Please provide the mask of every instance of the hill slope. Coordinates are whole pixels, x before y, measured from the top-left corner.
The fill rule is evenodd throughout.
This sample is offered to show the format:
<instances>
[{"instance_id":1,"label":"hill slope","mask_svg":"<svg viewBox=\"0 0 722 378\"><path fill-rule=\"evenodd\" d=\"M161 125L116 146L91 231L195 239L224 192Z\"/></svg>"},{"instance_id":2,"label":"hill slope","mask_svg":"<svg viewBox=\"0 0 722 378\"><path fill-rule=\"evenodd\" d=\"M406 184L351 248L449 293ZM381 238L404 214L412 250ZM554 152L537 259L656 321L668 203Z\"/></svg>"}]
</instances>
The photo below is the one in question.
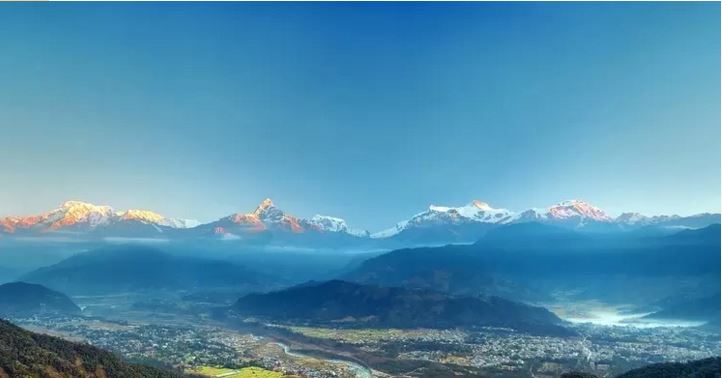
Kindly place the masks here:
<instances>
[{"instance_id":1,"label":"hill slope","mask_svg":"<svg viewBox=\"0 0 722 378\"><path fill-rule=\"evenodd\" d=\"M365 261L357 268L343 277L347 280L364 284L425 288L463 295L498 295L508 298L526 300L549 300L550 293L563 291L574 292L578 299L627 300L658 300L670 295L686 281L699 285L691 288L700 295L718 291L720 271L719 237L720 229L718 225L695 231L685 231L676 235L651 238L634 234L598 235L581 234L546 225L529 223L498 227L474 245L407 249L396 250ZM633 285L640 290L628 291L628 285Z\"/></svg>"},{"instance_id":2,"label":"hill slope","mask_svg":"<svg viewBox=\"0 0 722 378\"><path fill-rule=\"evenodd\" d=\"M41 285L25 283L26 282L14 282L0 285L0 314L4 316L33 315L43 313L75 313L80 312L80 308L65 295L61 293L47 288Z\"/></svg>"},{"instance_id":3,"label":"hill slope","mask_svg":"<svg viewBox=\"0 0 722 378\"><path fill-rule=\"evenodd\" d=\"M720 378L720 358L716 357L682 363L662 363L649 365L641 368L635 369L620 375L616 378Z\"/></svg>"},{"instance_id":4,"label":"hill slope","mask_svg":"<svg viewBox=\"0 0 722 378\"><path fill-rule=\"evenodd\" d=\"M406 328L413 327L442 328L489 326L508 327L531 332L565 332L560 319L546 309L529 306L495 297L485 299L469 297L454 297L427 290L413 290L401 288L386 288L334 280L319 283L313 282L266 294L250 294L239 299L232 309L236 312L245 315L274 319L280 321L310 323L332 323L338 325Z\"/></svg>"},{"instance_id":5,"label":"hill slope","mask_svg":"<svg viewBox=\"0 0 722 378\"><path fill-rule=\"evenodd\" d=\"M123 361L111 353L86 344L74 343L50 336L33 333L22 329L4 320L0 320L0 377L47 377L80 378L167 378L182 376L171 372L165 371L150 367L130 364Z\"/></svg>"}]
</instances>

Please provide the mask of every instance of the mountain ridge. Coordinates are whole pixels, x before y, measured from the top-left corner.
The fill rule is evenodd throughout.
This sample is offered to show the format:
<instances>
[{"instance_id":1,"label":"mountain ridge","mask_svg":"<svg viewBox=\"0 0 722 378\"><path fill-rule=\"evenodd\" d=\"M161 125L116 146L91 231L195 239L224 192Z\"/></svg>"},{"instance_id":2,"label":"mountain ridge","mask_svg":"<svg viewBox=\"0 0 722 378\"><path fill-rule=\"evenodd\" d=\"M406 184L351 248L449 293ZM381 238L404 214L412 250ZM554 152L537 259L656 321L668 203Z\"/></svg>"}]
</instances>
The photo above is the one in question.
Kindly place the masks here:
<instances>
[{"instance_id":1,"label":"mountain ridge","mask_svg":"<svg viewBox=\"0 0 722 378\"><path fill-rule=\"evenodd\" d=\"M76 254L55 264L34 270L20 277L23 281L42 285L51 289L73 294L114 293L135 290L189 289L209 286L220 287L256 287L263 284L268 277L244 266L217 260L183 256L164 252L150 247L134 245L124 245L114 247L102 248Z\"/></svg>"},{"instance_id":2,"label":"mountain ridge","mask_svg":"<svg viewBox=\"0 0 722 378\"><path fill-rule=\"evenodd\" d=\"M474 327L488 326L505 327L535 333L571 334L556 315L545 309L507 300L496 296L484 297L454 296L430 290L366 285L336 279L322 282L314 281L269 293L249 294L238 299L231 310L239 314L269 318L286 322L321 323L344 327L412 328L416 327L433 328Z\"/></svg>"},{"instance_id":3,"label":"mountain ridge","mask_svg":"<svg viewBox=\"0 0 722 378\"><path fill-rule=\"evenodd\" d=\"M672 235L659 235L651 237L645 234L586 234L573 230L537 223L506 225L487 232L476 244L409 248L399 249L367 259L343 276L347 280L364 284L428 288L459 295L497 295L517 300L544 301L549 293L575 289L575 296L582 299L599 298L631 302L662 297L672 290L684 288L677 277L695 278L695 289L701 294L719 287L719 264L720 226L716 224L703 229L682 231ZM629 276L650 282L642 290L630 291L625 289ZM684 254L679 253L680 247L684 247Z\"/></svg>"},{"instance_id":4,"label":"mountain ridge","mask_svg":"<svg viewBox=\"0 0 722 378\"><path fill-rule=\"evenodd\" d=\"M720 213L702 213L689 216L667 215L646 216L638 213L626 212L614 217L590 203L580 200L566 200L544 208L534 208L518 212L492 206L478 199L459 207L433 205L390 228L375 233L351 227L343 218L318 214L308 218L298 217L277 207L270 198L266 198L252 211L247 213L237 212L206 223L166 217L150 210L133 209L118 211L109 206L76 201L65 201L59 208L40 214L21 217L12 216L0 218L0 237L29 236L45 237L58 234L70 237L106 238L111 237L167 238L214 238L220 240L241 240L265 243L275 239L288 243L298 240L310 245L323 245L322 239L333 236L334 240L328 245L360 244L369 245L391 242L393 247L412 245L455 243L473 243L491 229L502 225L535 222L586 231L626 231L649 227L669 229L700 228L720 221Z\"/></svg>"},{"instance_id":5,"label":"mountain ridge","mask_svg":"<svg viewBox=\"0 0 722 378\"><path fill-rule=\"evenodd\" d=\"M132 223L172 229L185 228L195 225L196 221L166 217L150 210L130 209L123 211L117 211L108 205L98 205L80 201L71 200L63 202L58 208L40 214L27 216L9 216L0 218L0 233L11 234L22 233L46 233L66 231L71 232L86 231L92 231L125 223Z\"/></svg>"}]
</instances>

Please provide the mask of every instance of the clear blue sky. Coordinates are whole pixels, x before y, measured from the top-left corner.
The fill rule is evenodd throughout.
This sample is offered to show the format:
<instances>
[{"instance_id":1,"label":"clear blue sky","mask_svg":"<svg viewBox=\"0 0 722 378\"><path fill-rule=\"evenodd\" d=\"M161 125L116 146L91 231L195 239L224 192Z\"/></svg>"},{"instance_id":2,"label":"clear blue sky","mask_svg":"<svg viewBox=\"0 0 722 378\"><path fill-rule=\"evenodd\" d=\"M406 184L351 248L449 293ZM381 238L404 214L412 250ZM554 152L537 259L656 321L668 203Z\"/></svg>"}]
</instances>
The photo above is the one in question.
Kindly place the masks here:
<instances>
[{"instance_id":1,"label":"clear blue sky","mask_svg":"<svg viewBox=\"0 0 722 378\"><path fill-rule=\"evenodd\" d=\"M320 213L345 217L351 225L378 231L433 204L461 205L475 198L515 210L546 206L569 197L588 200L614 214L628 210L652 214L718 211L720 204L720 7L719 3L634 3L292 4L0 3L0 214L26 214L49 209L70 198L123 207L149 208L170 216L211 220L233 212L250 210L263 198L272 197L279 206L302 217Z\"/></svg>"}]
</instances>

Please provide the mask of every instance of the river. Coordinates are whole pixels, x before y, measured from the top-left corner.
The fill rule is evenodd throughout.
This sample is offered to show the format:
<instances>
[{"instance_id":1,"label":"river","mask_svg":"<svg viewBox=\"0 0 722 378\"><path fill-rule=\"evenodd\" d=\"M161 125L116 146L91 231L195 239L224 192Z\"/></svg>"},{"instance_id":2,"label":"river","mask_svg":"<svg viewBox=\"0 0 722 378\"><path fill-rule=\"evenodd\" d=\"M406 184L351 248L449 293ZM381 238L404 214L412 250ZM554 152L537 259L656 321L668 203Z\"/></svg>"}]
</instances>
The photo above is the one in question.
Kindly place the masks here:
<instances>
[{"instance_id":1,"label":"river","mask_svg":"<svg viewBox=\"0 0 722 378\"><path fill-rule=\"evenodd\" d=\"M341 364L345 365L354 373L357 378L372 378L373 376L371 369L354 362L345 360L333 359L324 359L324 361L337 364ZM284 353L292 357L300 358L304 358L309 357L318 359L319 357L314 356L310 356L295 352L291 351L289 346L285 344L278 342L274 343L279 346L283 349Z\"/></svg>"}]
</instances>

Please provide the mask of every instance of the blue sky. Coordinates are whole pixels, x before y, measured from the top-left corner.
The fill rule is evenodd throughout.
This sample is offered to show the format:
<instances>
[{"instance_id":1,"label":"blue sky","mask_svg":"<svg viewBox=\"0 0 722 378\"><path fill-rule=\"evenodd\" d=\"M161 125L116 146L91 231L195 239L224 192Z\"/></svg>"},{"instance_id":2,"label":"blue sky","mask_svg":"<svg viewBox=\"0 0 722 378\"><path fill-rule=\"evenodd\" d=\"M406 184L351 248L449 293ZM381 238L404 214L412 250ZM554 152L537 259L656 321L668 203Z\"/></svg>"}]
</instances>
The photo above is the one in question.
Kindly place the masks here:
<instances>
[{"instance_id":1,"label":"blue sky","mask_svg":"<svg viewBox=\"0 0 722 378\"><path fill-rule=\"evenodd\" d=\"M261 199L271 196L280 207L303 217L317 213L344 216L352 225L378 231L423 209L429 204L461 205L475 198L514 210L546 206L570 197L588 200L614 214L629 210L651 214L719 211L720 201L720 4L710 3L522 3L401 4L387 3L314 4L69 3L0 3L0 214L26 214L49 209L70 198L123 207L149 208L170 216L211 220L236 211L251 210Z\"/></svg>"}]
</instances>

